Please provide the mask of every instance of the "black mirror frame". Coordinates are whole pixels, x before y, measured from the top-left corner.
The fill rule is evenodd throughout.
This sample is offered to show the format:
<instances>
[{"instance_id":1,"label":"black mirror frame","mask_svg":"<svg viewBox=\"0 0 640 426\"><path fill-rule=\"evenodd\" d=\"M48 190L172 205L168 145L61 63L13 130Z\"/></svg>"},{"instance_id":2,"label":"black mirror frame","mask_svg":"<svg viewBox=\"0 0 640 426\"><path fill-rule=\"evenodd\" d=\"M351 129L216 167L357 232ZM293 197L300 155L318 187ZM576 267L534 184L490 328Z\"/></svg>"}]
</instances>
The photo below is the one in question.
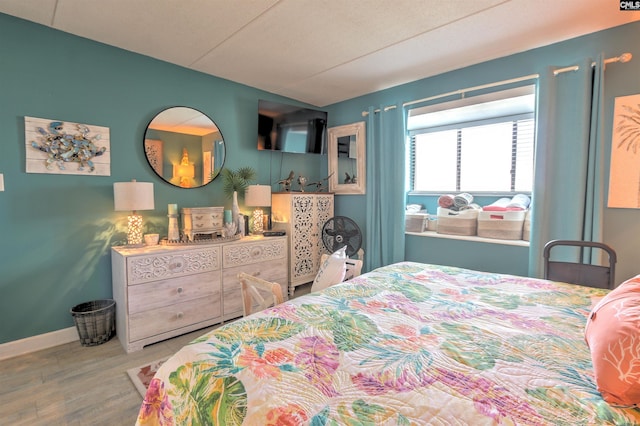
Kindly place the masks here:
<instances>
[{"instance_id":1,"label":"black mirror frame","mask_svg":"<svg viewBox=\"0 0 640 426\"><path fill-rule=\"evenodd\" d=\"M147 162L156 175L165 182L170 185L178 188L185 189L201 188L208 185L219 176L226 160L226 142L223 134L217 123L209 116L196 108L186 106L177 105L165 108L159 111L150 119L145 128L142 142L143 150ZM154 165L152 159L149 158L149 154L147 150L147 134L152 123L159 115L166 111L173 109L174 108L186 108L200 113L214 124L220 134L224 148L224 157L220 166L217 172L209 181L198 186L194 186L185 188L167 179L156 169L157 165Z\"/></svg>"}]
</instances>

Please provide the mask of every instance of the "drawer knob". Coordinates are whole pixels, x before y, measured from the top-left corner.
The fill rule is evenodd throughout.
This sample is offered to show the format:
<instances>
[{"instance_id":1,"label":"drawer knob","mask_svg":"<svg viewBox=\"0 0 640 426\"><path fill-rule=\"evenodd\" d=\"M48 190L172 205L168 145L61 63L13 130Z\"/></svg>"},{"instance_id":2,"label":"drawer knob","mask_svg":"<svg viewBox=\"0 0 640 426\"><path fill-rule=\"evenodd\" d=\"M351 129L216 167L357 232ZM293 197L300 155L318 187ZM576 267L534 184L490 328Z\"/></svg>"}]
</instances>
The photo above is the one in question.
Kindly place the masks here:
<instances>
[{"instance_id":1,"label":"drawer knob","mask_svg":"<svg viewBox=\"0 0 640 426\"><path fill-rule=\"evenodd\" d=\"M184 315L183 312L179 312L176 314L176 318L179 319L183 318Z\"/></svg>"},{"instance_id":2,"label":"drawer knob","mask_svg":"<svg viewBox=\"0 0 640 426\"><path fill-rule=\"evenodd\" d=\"M183 287L178 287L177 289L177 293L179 294L183 293Z\"/></svg>"}]
</instances>

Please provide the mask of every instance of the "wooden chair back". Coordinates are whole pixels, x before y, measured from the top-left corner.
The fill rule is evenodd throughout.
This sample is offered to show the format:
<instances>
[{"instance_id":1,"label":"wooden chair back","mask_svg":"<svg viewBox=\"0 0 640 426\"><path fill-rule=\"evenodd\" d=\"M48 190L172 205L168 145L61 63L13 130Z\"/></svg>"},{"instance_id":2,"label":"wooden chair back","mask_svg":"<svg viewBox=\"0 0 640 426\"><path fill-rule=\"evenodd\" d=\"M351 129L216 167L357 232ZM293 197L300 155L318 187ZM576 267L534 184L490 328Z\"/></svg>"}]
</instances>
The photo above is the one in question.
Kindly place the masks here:
<instances>
[{"instance_id":1,"label":"wooden chair back","mask_svg":"<svg viewBox=\"0 0 640 426\"><path fill-rule=\"evenodd\" d=\"M243 301L243 316L247 316L253 313L258 312L281 303L284 301L280 284L275 282L270 282L254 276L242 272L237 275L240 282Z\"/></svg>"}]
</instances>

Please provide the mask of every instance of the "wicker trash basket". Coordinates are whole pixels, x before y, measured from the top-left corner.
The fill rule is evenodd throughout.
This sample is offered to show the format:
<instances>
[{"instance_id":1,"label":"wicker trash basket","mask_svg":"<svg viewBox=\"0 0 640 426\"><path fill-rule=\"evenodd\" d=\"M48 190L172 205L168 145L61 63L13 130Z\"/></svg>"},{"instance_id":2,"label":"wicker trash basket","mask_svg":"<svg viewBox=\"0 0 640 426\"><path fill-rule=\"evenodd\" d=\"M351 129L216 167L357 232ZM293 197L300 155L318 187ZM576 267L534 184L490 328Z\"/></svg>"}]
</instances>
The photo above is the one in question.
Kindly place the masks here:
<instances>
[{"instance_id":1,"label":"wicker trash basket","mask_svg":"<svg viewBox=\"0 0 640 426\"><path fill-rule=\"evenodd\" d=\"M111 299L104 299L87 302L77 305L70 310L75 322L82 346L95 346L106 342L112 338L115 333L115 300Z\"/></svg>"}]
</instances>

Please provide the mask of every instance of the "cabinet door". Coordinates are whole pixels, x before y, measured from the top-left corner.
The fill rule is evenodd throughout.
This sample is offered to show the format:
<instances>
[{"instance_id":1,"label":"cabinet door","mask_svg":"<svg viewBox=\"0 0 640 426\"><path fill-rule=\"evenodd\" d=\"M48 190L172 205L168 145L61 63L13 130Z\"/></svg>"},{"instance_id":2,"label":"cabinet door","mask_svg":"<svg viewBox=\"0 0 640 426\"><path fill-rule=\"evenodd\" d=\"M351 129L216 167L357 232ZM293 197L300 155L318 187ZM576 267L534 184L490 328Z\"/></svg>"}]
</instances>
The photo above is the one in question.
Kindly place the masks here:
<instances>
[{"instance_id":1,"label":"cabinet door","mask_svg":"<svg viewBox=\"0 0 640 426\"><path fill-rule=\"evenodd\" d=\"M291 219L292 223L291 258L292 261L291 280L293 284L303 283L311 280L315 277L317 260L316 259L318 251L318 232L316 198L314 194L296 194L292 200L292 210Z\"/></svg>"},{"instance_id":2,"label":"cabinet door","mask_svg":"<svg viewBox=\"0 0 640 426\"><path fill-rule=\"evenodd\" d=\"M320 266L320 261L322 254L326 252L322 238L322 230L325 223L334 216L333 194L318 194L316 197L315 208L314 210L315 216L314 220L316 224L316 251L314 255L314 278Z\"/></svg>"}]
</instances>

